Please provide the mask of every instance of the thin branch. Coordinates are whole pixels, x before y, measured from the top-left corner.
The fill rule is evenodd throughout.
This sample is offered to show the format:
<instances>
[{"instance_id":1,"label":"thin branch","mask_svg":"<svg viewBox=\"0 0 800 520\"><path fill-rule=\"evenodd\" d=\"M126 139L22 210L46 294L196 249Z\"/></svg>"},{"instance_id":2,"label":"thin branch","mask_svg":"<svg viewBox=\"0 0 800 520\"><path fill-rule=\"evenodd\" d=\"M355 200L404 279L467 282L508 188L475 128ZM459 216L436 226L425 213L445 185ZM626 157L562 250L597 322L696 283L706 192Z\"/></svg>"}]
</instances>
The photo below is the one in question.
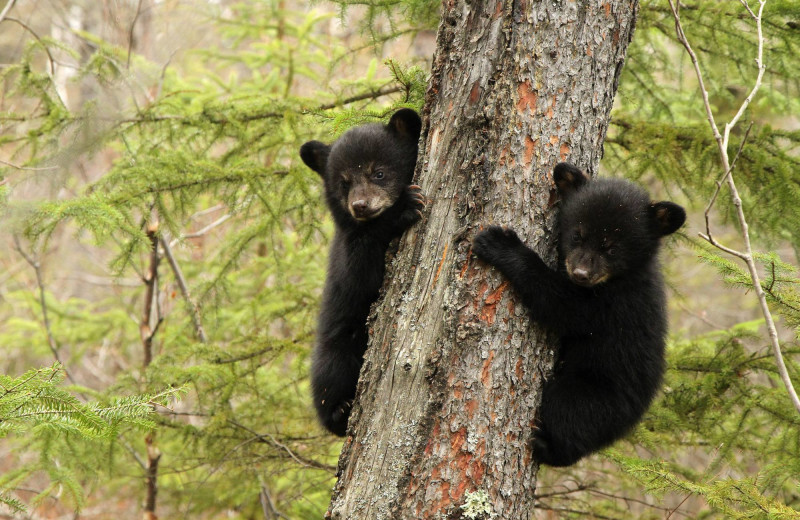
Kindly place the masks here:
<instances>
[{"instance_id":1,"label":"thin branch","mask_svg":"<svg viewBox=\"0 0 800 520\"><path fill-rule=\"evenodd\" d=\"M716 182L716 189L709 202L704 213L706 228L706 233L710 238L711 234L710 225L710 220L709 216L712 208L721 190L723 184L731 174L748 138L751 129L753 125L752 121L744 135L736 155L729 169L727 169L721 179Z\"/></svg>"},{"instance_id":2,"label":"thin branch","mask_svg":"<svg viewBox=\"0 0 800 520\"><path fill-rule=\"evenodd\" d=\"M58 168L58 166L38 167L29 167L19 166L9 162L0 159L0 163L7 166L18 170L35 171L44 171L53 170Z\"/></svg>"},{"instance_id":3,"label":"thin branch","mask_svg":"<svg viewBox=\"0 0 800 520\"><path fill-rule=\"evenodd\" d=\"M131 56L132 52L133 43L135 26L141 13L142 1L143 0L139 0L134 18L131 23L129 31L128 46L127 52L126 69L130 69Z\"/></svg>"},{"instance_id":4,"label":"thin branch","mask_svg":"<svg viewBox=\"0 0 800 520\"><path fill-rule=\"evenodd\" d=\"M231 214L226 214L221 217L215 221L201 229L195 232L183 234L179 237L174 239L170 242L170 246L174 246L176 244L181 240L189 238L197 238L203 236L215 228L219 226L231 218Z\"/></svg>"},{"instance_id":5,"label":"thin branch","mask_svg":"<svg viewBox=\"0 0 800 520\"><path fill-rule=\"evenodd\" d=\"M287 446L278 441L271 434L260 434L249 428L235 421L229 419L228 423L249 433L255 437L260 442L268 444L284 451L294 460L302 466L326 470L330 472L336 472L336 467L305 458L295 453Z\"/></svg>"},{"instance_id":6,"label":"thin branch","mask_svg":"<svg viewBox=\"0 0 800 520\"><path fill-rule=\"evenodd\" d=\"M748 225L742 206L742 202L732 174L727 148L731 129L736 125L760 88L765 70L763 58L764 37L762 27L762 15L767 0L759 0L759 8L756 15L745 1L741 0L756 23L758 40L757 59L758 73L753 88L731 121L725 125L724 136L719 133L704 84L702 72L682 27L678 8L672 0L668 0L675 22L675 28L678 39L691 58L703 95L703 102L711 129L717 143L724 173L723 180L727 181L741 230L741 236L744 242L744 251L740 252L725 247L714 240L710 232L701 236L717 248L741 259L746 263L762 314L764 318L777 368L794 408L800 413L800 400L792 382L782 354L776 327L767 303L766 294L762 286L753 254Z\"/></svg>"},{"instance_id":7,"label":"thin branch","mask_svg":"<svg viewBox=\"0 0 800 520\"><path fill-rule=\"evenodd\" d=\"M162 236L160 240L165 254L174 274L184 299L189 308L196 334L202 343L207 343L208 339L204 330L198 307L192 299L185 279L179 265L176 260L173 254L167 239Z\"/></svg>"},{"instance_id":8,"label":"thin branch","mask_svg":"<svg viewBox=\"0 0 800 520\"><path fill-rule=\"evenodd\" d=\"M5 7L3 9L1 13L0 11L0 23L3 23L2 22L8 13L14 5L16 2L16 0L9 0Z\"/></svg>"},{"instance_id":9,"label":"thin branch","mask_svg":"<svg viewBox=\"0 0 800 520\"><path fill-rule=\"evenodd\" d=\"M40 43L42 47L48 55L51 72L51 76L55 76L55 60L52 55L49 48L45 43L33 29L29 26L23 22L15 18L10 18L6 18L7 21L16 23L23 27L27 31L31 33L36 40ZM64 106L63 100L59 99Z\"/></svg>"},{"instance_id":10,"label":"thin branch","mask_svg":"<svg viewBox=\"0 0 800 520\"><path fill-rule=\"evenodd\" d=\"M34 270L36 278L39 294L39 303L41 310L49 347L55 360L60 364L70 382L75 384L75 381L60 359L59 352L59 346L53 334L46 301L46 289L42 275L41 264L35 256L28 255L22 248L18 236L14 234L14 248Z\"/></svg>"},{"instance_id":11,"label":"thin branch","mask_svg":"<svg viewBox=\"0 0 800 520\"><path fill-rule=\"evenodd\" d=\"M269 520L278 518L289 519L275 508L274 502L268 489L260 477L259 476L260 490L260 500L262 507L262 511L266 520Z\"/></svg>"}]
</instances>

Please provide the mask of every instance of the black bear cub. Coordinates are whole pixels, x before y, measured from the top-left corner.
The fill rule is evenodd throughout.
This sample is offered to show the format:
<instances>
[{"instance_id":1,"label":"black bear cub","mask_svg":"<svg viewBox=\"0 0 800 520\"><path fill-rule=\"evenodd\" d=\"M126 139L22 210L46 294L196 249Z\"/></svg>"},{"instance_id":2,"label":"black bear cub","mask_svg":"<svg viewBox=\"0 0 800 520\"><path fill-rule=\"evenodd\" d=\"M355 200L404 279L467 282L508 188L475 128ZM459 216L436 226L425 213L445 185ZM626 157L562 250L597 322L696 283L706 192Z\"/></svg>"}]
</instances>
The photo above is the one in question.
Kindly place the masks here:
<instances>
[{"instance_id":1,"label":"black bear cub","mask_svg":"<svg viewBox=\"0 0 800 520\"><path fill-rule=\"evenodd\" d=\"M510 282L534 320L555 332L561 338L553 373L544 385L540 413L533 439L534 458L539 462L554 466L568 466L624 436L640 419L649 406L660 385L665 366L664 353L667 328L665 292L657 258L660 238L673 232L683 225L686 217L683 208L671 202L652 202L642 189L627 181L616 179L590 179L579 169L569 163L559 163L554 170L554 179L561 197L559 229L559 267L557 271L551 269L509 229L493 226L479 233L472 248L479 258L499 269Z\"/></svg>"},{"instance_id":2,"label":"black bear cub","mask_svg":"<svg viewBox=\"0 0 800 520\"><path fill-rule=\"evenodd\" d=\"M366 322L371 304L377 299L385 271L385 254L391 241L421 218L424 200L419 186L411 184L416 162L421 121L416 111L402 108L394 114L387 125L370 124L352 128L329 146L315 140L305 143L300 150L302 161L323 177L326 201L335 222L335 234L331 245L326 283L324 288L317 330L317 339L312 357L311 382L313 399L321 423L333 434L344 436L368 339Z\"/></svg>"}]
</instances>

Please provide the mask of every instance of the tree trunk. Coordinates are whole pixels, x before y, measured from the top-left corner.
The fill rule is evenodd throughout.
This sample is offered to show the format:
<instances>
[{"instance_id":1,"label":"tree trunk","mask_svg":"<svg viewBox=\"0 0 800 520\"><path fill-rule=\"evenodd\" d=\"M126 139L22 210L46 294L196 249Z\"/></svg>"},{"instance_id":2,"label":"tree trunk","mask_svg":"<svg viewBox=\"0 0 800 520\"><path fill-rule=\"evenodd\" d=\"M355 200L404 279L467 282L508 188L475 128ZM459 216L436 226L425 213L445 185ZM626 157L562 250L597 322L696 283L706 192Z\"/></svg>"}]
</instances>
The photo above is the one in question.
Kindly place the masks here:
<instances>
[{"instance_id":1,"label":"tree trunk","mask_svg":"<svg viewBox=\"0 0 800 520\"><path fill-rule=\"evenodd\" d=\"M553 343L534 325L498 273L470 256L471 240L481 227L494 222L512 227L551 264L555 259L552 169L559 160L569 160L593 173L599 162L616 86L635 21L637 0L569 0L486 2L445 0L423 120L423 140L417 176L429 201L425 220L407 232L386 278L384 299L377 305L370 324L371 343L366 356L350 428L339 463L339 477L328 515L336 519L463 519L465 500L486 493L489 511L471 518L528 518L532 515L537 466L531 457L530 440L542 382L552 363Z\"/></svg>"}]
</instances>

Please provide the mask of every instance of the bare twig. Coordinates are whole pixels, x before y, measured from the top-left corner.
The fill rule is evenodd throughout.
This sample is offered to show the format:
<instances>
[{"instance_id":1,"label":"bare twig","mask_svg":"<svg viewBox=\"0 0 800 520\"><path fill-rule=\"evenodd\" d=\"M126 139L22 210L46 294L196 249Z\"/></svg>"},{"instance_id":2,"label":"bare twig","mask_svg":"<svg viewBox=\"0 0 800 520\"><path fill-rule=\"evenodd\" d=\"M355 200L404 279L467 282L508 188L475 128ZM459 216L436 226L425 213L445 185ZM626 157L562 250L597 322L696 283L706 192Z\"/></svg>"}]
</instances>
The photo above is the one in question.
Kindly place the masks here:
<instances>
[{"instance_id":1,"label":"bare twig","mask_svg":"<svg viewBox=\"0 0 800 520\"><path fill-rule=\"evenodd\" d=\"M219 226L231 218L231 214L226 214L221 217L215 221L209 224L203 228L197 231L190 233L183 234L179 237L174 239L170 242L170 246L174 246L179 240L190 238L197 238L203 236L215 228Z\"/></svg>"},{"instance_id":2,"label":"bare twig","mask_svg":"<svg viewBox=\"0 0 800 520\"><path fill-rule=\"evenodd\" d=\"M34 270L36 278L39 294L39 304L41 309L43 321L48 341L48 344L54 358L62 367L66 376L73 385L75 382L70 373L66 368L60 358L59 353L59 346L52 331L51 323L49 318L48 307L46 301L46 289L43 278L40 262L36 256L27 254L23 249L20 243L18 236L14 235L14 248Z\"/></svg>"},{"instance_id":3,"label":"bare twig","mask_svg":"<svg viewBox=\"0 0 800 520\"><path fill-rule=\"evenodd\" d=\"M723 184L731 174L748 138L751 129L754 124L751 122L744 135L736 155L728 170L727 169L720 180L716 181L716 188L706 208L704 215L705 217L706 233L709 237L711 236L710 225L710 217L709 217L711 210L715 203Z\"/></svg>"},{"instance_id":4,"label":"bare twig","mask_svg":"<svg viewBox=\"0 0 800 520\"><path fill-rule=\"evenodd\" d=\"M142 0L139 0L134 18L130 25L129 34L128 44L126 65L126 69L130 69L131 56L133 44L134 34L135 27L141 12Z\"/></svg>"},{"instance_id":5,"label":"bare twig","mask_svg":"<svg viewBox=\"0 0 800 520\"><path fill-rule=\"evenodd\" d=\"M752 10L745 0L740 0L756 23L758 42L757 59L758 73L752 89L733 118L725 126L722 135L718 130L706 90L698 60L690 45L681 25L679 9L672 0L668 0L674 18L677 37L691 58L700 86L708 121L717 144L724 172L723 181L727 182L740 226L745 251L737 251L722 245L715 240L709 230L700 236L719 249L739 258L745 262L767 327L769 337L779 374L785 386L794 407L800 414L800 399L795 390L782 355L776 327L767 303L765 292L761 284L760 278L754 258L750 238L748 225L742 206L742 202L733 177L727 149L731 130L741 118L760 88L765 70L763 58L764 38L762 28L762 15L767 0L760 0L757 14ZM711 209L710 204L707 211Z\"/></svg>"},{"instance_id":6,"label":"bare twig","mask_svg":"<svg viewBox=\"0 0 800 520\"><path fill-rule=\"evenodd\" d=\"M228 420L228 423L249 433L254 436L255 440L262 443L268 444L285 452L291 458L301 465L307 467L326 470L332 473L336 471L336 467L303 457L295 453L287 446L276 439L268 433L264 434L258 433L244 425L232 420Z\"/></svg>"},{"instance_id":7,"label":"bare twig","mask_svg":"<svg viewBox=\"0 0 800 520\"><path fill-rule=\"evenodd\" d=\"M179 265L174 257L167 238L162 236L160 240L166 257L171 267L184 299L189 309L197 336L202 343L207 343L208 339L204 330L199 310L196 304L192 299L185 279Z\"/></svg>"},{"instance_id":8,"label":"bare twig","mask_svg":"<svg viewBox=\"0 0 800 520\"><path fill-rule=\"evenodd\" d=\"M288 518L276 509L269 490L264 482L259 477L260 487L260 501L265 519L269 520L281 518L288 519Z\"/></svg>"},{"instance_id":9,"label":"bare twig","mask_svg":"<svg viewBox=\"0 0 800 520\"><path fill-rule=\"evenodd\" d=\"M19 166L9 162L0 159L0 164L19 170L36 171L45 171L59 168L57 166L39 167L29 167Z\"/></svg>"},{"instance_id":10,"label":"bare twig","mask_svg":"<svg viewBox=\"0 0 800 520\"><path fill-rule=\"evenodd\" d=\"M29 26L23 22L15 18L10 18L6 18L7 21L16 23L22 27L27 31L32 34L35 39L40 43L42 47L48 55L51 72L51 76L55 76L55 60L52 55L48 47L45 43L33 29ZM63 106L63 100L61 100Z\"/></svg>"},{"instance_id":11,"label":"bare twig","mask_svg":"<svg viewBox=\"0 0 800 520\"><path fill-rule=\"evenodd\" d=\"M2 22L8 13L14 5L16 2L16 0L9 0L5 6L0 14L0 23L3 23Z\"/></svg>"}]
</instances>

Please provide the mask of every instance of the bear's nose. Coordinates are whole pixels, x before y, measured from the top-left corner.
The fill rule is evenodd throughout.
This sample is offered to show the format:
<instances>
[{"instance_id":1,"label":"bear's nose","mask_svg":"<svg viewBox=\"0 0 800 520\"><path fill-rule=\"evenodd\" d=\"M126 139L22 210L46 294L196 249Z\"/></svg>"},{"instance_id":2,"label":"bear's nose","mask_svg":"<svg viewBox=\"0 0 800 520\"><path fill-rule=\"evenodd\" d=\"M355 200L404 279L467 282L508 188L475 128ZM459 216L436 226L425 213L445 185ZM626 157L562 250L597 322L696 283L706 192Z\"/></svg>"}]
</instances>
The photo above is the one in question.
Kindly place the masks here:
<instances>
[{"instance_id":1,"label":"bear's nose","mask_svg":"<svg viewBox=\"0 0 800 520\"><path fill-rule=\"evenodd\" d=\"M366 200L361 199L352 202L351 205L354 216L361 216L366 213L368 208L368 204Z\"/></svg>"},{"instance_id":2,"label":"bear's nose","mask_svg":"<svg viewBox=\"0 0 800 520\"><path fill-rule=\"evenodd\" d=\"M587 270L583 268L578 267L572 271L572 275L573 279L580 283L587 283L589 280L589 274Z\"/></svg>"}]
</instances>

